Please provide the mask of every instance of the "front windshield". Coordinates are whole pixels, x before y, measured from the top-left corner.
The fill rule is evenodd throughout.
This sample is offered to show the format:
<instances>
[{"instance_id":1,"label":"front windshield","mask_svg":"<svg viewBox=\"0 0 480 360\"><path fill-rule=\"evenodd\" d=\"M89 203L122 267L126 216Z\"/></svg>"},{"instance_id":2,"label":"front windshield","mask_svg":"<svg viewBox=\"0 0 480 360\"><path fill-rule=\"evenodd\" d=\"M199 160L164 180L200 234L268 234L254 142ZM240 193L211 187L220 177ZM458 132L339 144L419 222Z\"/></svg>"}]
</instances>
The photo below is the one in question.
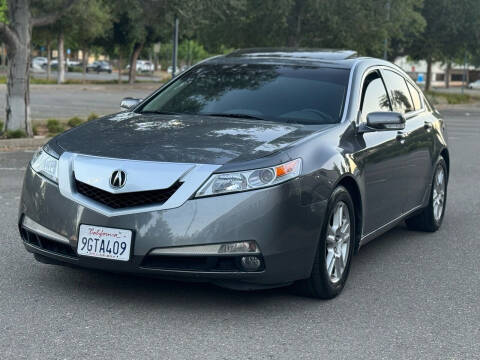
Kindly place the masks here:
<instances>
[{"instance_id":1,"label":"front windshield","mask_svg":"<svg viewBox=\"0 0 480 360\"><path fill-rule=\"evenodd\" d=\"M348 83L349 71L344 69L262 64L205 64L196 67L179 78L144 105L141 110L142 113L164 113L236 117L288 123L317 124L328 124L340 122Z\"/></svg>"}]
</instances>

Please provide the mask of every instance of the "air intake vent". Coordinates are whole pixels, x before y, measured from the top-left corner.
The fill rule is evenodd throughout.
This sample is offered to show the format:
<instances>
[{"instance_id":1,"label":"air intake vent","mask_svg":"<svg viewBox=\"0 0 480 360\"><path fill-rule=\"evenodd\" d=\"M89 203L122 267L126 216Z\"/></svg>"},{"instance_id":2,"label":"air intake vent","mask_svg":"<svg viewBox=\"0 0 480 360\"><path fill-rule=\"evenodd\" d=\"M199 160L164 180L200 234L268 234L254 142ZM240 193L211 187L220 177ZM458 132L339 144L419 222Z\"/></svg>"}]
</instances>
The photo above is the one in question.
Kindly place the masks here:
<instances>
[{"instance_id":1,"label":"air intake vent","mask_svg":"<svg viewBox=\"0 0 480 360\"><path fill-rule=\"evenodd\" d=\"M118 209L135 207L149 205L160 205L164 203L179 189L182 184L181 182L177 182L169 188L165 189L146 191L125 193L113 194L82 182L76 180L76 186L78 193L79 193L93 200L103 204L113 209Z\"/></svg>"},{"instance_id":2,"label":"air intake vent","mask_svg":"<svg viewBox=\"0 0 480 360\"><path fill-rule=\"evenodd\" d=\"M75 251L69 244L65 244L57 241L52 240L48 238L37 234L22 226L21 231L21 235L24 241L30 244L45 250L61 255L70 256L68 257L76 258L78 257Z\"/></svg>"}]
</instances>

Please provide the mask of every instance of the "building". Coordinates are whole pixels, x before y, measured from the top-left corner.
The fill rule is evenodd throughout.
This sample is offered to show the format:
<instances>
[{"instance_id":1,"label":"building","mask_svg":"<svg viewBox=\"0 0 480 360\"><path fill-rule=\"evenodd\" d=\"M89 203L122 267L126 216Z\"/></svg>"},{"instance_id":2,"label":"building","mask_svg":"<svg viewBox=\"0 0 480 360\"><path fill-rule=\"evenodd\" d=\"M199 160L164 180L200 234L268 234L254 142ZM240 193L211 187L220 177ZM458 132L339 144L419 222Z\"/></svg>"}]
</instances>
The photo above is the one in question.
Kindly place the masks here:
<instances>
[{"instance_id":1,"label":"building","mask_svg":"<svg viewBox=\"0 0 480 360\"><path fill-rule=\"evenodd\" d=\"M459 87L470 82L480 79L480 71L473 66L468 65L466 69L466 73L463 65L452 63L449 76L450 80L449 86L454 87ZM413 61L404 56L396 60L395 63L397 65L410 75L417 83L424 84L426 79L427 67L427 62L423 60L421 61ZM447 63L436 62L432 64L432 80L431 87L446 87L448 78Z\"/></svg>"}]
</instances>

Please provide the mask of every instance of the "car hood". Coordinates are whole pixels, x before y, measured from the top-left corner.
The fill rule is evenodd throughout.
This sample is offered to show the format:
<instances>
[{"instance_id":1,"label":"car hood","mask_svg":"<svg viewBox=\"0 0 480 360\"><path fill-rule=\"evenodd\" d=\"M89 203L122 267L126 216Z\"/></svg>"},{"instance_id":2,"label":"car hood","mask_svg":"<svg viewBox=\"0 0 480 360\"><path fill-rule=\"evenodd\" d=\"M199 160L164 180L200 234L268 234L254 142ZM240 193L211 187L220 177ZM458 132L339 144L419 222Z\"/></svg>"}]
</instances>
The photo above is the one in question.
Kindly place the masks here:
<instances>
[{"instance_id":1,"label":"car hood","mask_svg":"<svg viewBox=\"0 0 480 360\"><path fill-rule=\"evenodd\" d=\"M130 112L123 112L92 121L64 133L55 139L57 145L65 151L81 154L114 158L167 162L198 163L221 165L235 161L247 161L270 155L315 132L327 129L335 125L308 126L297 124L285 124L254 120L191 115L175 115L141 114Z\"/></svg>"}]
</instances>

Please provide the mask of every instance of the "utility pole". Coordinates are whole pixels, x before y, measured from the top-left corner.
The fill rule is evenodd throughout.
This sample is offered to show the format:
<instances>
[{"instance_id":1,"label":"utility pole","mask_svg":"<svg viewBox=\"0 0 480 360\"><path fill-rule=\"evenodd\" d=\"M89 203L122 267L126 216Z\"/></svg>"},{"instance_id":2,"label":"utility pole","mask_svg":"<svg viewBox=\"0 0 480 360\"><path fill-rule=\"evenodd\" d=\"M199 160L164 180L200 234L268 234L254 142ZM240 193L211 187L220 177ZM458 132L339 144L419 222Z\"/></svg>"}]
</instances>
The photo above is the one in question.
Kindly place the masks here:
<instances>
[{"instance_id":1,"label":"utility pole","mask_svg":"<svg viewBox=\"0 0 480 360\"><path fill-rule=\"evenodd\" d=\"M390 20L391 4L391 0L387 0L386 7L386 18L387 24L388 24ZM384 40L384 59L387 60L388 56L388 32Z\"/></svg>"},{"instance_id":2,"label":"utility pole","mask_svg":"<svg viewBox=\"0 0 480 360\"><path fill-rule=\"evenodd\" d=\"M462 95L463 95L465 90L467 78L467 53L465 49L464 58L464 68L462 82Z\"/></svg>"},{"instance_id":3,"label":"utility pole","mask_svg":"<svg viewBox=\"0 0 480 360\"><path fill-rule=\"evenodd\" d=\"M178 36L179 20L177 16L175 16L174 25L173 44L172 65L172 78L176 77L175 76L177 66L178 46Z\"/></svg>"}]
</instances>

